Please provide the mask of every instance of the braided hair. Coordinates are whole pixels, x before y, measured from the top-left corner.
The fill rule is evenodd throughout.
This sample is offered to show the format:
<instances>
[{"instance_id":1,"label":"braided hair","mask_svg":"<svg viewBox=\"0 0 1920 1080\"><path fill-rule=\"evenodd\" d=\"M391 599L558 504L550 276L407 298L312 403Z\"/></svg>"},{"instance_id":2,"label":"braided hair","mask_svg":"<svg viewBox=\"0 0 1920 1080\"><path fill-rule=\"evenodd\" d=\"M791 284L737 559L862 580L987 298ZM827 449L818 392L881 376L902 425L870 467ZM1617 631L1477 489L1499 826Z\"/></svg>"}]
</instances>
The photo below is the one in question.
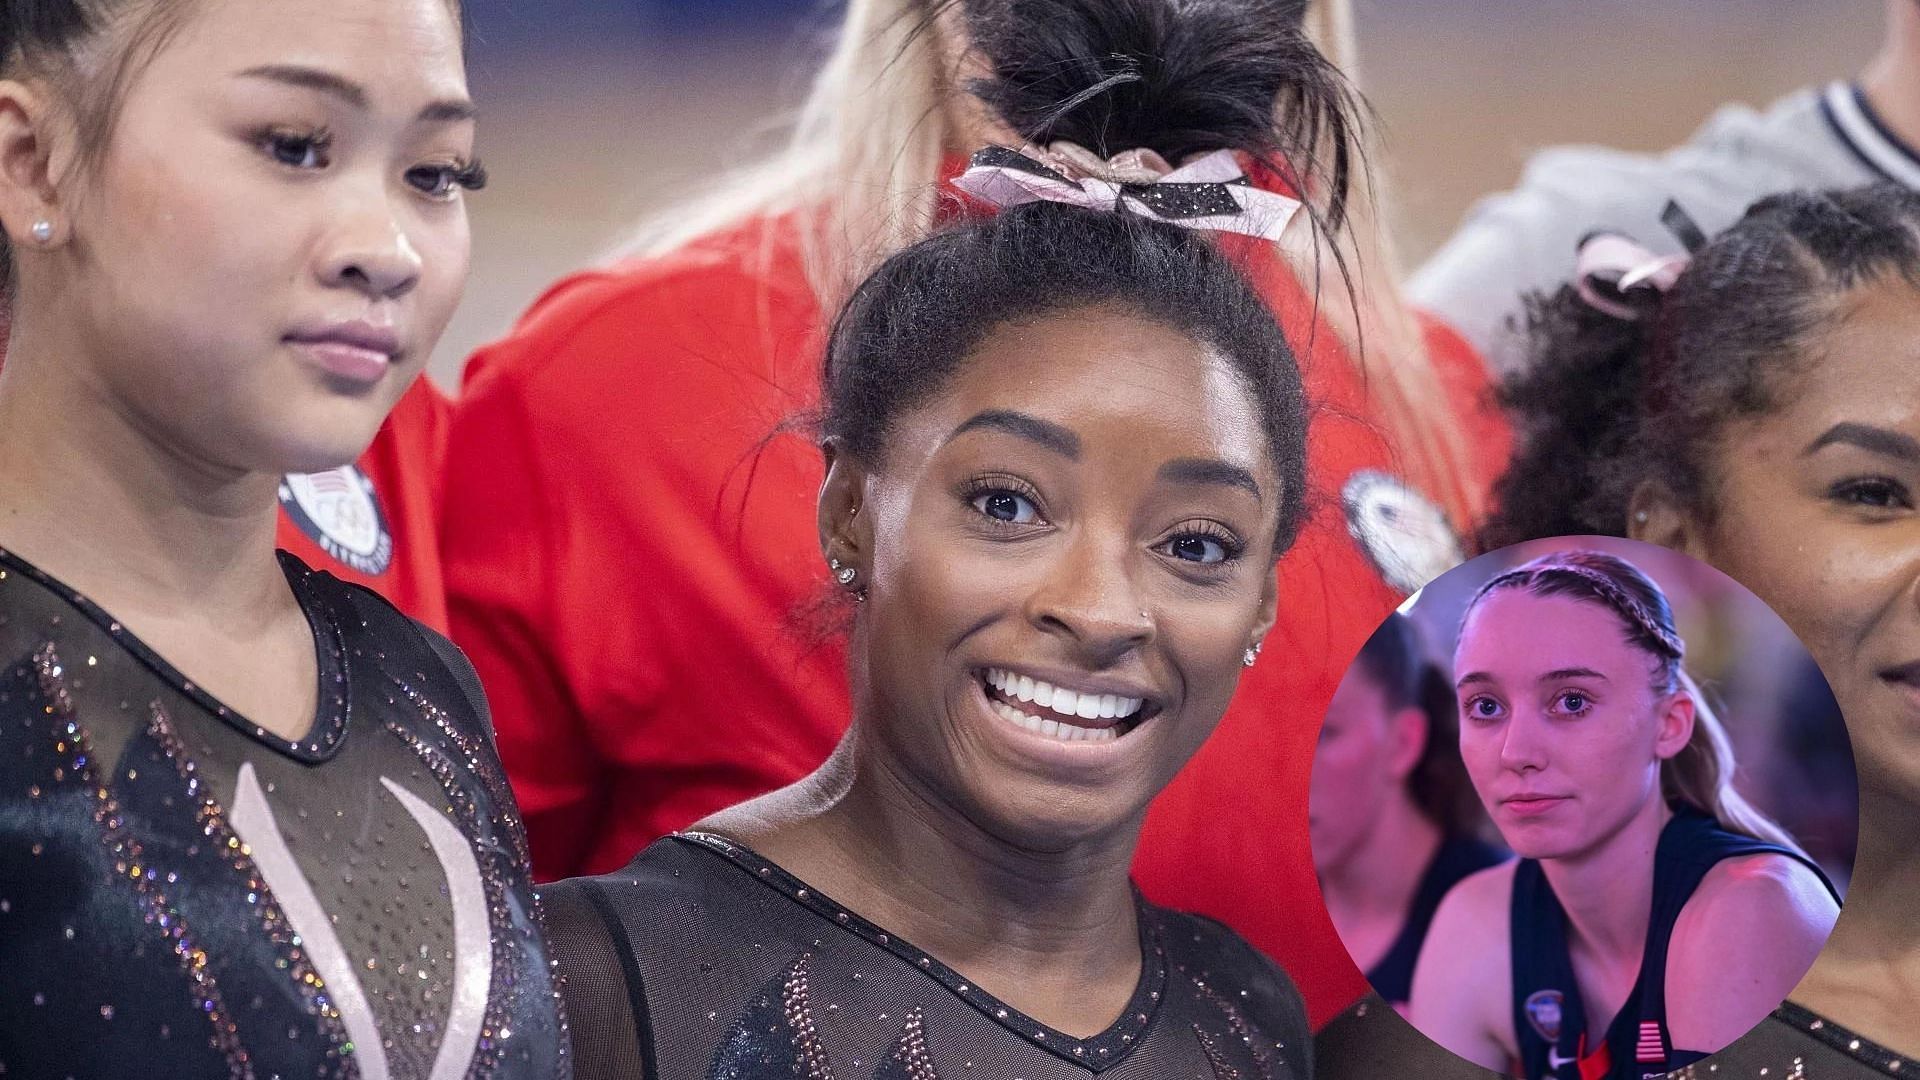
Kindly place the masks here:
<instances>
[{"instance_id":1,"label":"braided hair","mask_svg":"<svg viewBox=\"0 0 1920 1080\"><path fill-rule=\"evenodd\" d=\"M1757 201L1739 222L1700 249L1669 291L1637 290L1620 298L1637 316L1627 320L1594 308L1573 285L1530 300L1531 363L1499 391L1514 419L1520 443L1507 471L1495 487L1496 510L1480 532L1488 550L1520 541L1566 535L1625 535L1629 502L1641 482L1656 481L1704 521L1714 510L1714 453L1727 423L1777 409L1790 379L1813 361L1817 335L1830 326L1846 292L1894 278L1920 289L1920 192L1884 183L1854 190L1786 193Z\"/></svg>"},{"instance_id":2,"label":"braided hair","mask_svg":"<svg viewBox=\"0 0 1920 1080\"><path fill-rule=\"evenodd\" d=\"M1652 661L1651 684L1656 695L1685 694L1695 704L1693 733L1685 748L1661 765L1661 792L1668 801L1686 804L1713 817L1726 829L1797 850L1798 846L1784 829L1740 795L1733 783L1737 765L1726 731L1684 666L1685 644L1676 629L1672 609L1662 588L1628 560L1597 551L1577 550L1547 555L1490 579L1467 606L1468 614L1494 592L1518 589L1539 597L1564 596L1608 609L1619 619L1629 643L1647 654Z\"/></svg>"}]
</instances>

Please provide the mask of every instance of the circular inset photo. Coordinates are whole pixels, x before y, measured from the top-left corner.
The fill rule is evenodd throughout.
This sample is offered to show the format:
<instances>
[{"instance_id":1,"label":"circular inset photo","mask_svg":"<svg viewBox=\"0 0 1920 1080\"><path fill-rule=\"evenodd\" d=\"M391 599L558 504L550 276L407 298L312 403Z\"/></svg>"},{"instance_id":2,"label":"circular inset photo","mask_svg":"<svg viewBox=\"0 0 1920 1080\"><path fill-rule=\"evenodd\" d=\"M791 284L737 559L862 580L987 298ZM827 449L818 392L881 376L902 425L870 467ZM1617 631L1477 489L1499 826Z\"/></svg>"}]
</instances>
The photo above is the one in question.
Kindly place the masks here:
<instances>
[{"instance_id":1,"label":"circular inset photo","mask_svg":"<svg viewBox=\"0 0 1920 1080\"><path fill-rule=\"evenodd\" d=\"M1793 633L1753 594L1713 568L1667 549L1613 537L1567 537L1513 546L1457 566L1414 595L1364 646L1328 707L1311 775L1310 830L1319 884L1340 938L1377 992L1431 1040L1479 1066L1529 1080L1641 1080L1692 1064L1734 1042L1776 1009L1812 964L1836 921L1852 860L1858 807L1852 755L1839 710L1820 672Z\"/></svg>"}]
</instances>

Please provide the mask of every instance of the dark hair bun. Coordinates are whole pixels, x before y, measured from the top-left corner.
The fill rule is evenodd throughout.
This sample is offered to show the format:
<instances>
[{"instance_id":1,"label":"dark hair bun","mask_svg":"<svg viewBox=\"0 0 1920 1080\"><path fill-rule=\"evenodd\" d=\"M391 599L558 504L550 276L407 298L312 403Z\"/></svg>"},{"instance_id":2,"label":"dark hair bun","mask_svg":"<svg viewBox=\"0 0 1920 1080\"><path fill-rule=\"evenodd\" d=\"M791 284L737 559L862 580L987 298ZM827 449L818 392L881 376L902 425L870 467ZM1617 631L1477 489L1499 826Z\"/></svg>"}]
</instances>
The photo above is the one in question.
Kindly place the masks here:
<instances>
[{"instance_id":1,"label":"dark hair bun","mask_svg":"<svg viewBox=\"0 0 1920 1080\"><path fill-rule=\"evenodd\" d=\"M973 44L993 72L969 88L1022 137L1041 143L1068 139L1105 156L1136 148L1154 149L1173 163L1208 150L1232 149L1287 163L1305 173L1325 147L1333 147L1334 165L1328 177L1337 201L1347 187L1346 145L1356 123L1357 99L1341 75L1304 34L1305 0L963 0Z\"/></svg>"}]
</instances>

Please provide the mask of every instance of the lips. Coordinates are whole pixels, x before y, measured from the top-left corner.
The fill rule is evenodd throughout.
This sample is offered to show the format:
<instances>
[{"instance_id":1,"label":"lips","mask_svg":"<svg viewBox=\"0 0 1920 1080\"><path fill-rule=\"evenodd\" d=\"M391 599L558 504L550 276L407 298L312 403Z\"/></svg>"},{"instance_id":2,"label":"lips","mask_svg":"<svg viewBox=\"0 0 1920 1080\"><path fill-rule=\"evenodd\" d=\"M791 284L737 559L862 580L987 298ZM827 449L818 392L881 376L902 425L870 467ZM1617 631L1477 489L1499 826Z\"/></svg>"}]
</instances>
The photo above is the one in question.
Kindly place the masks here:
<instances>
[{"instance_id":1,"label":"lips","mask_svg":"<svg viewBox=\"0 0 1920 1080\"><path fill-rule=\"evenodd\" d=\"M1151 716L1156 709L1144 695L1124 692L1129 688L1084 685L1075 687L999 668L989 668L981 673L982 688L993 711L1005 720L1035 735L1068 743L1097 743L1114 741L1130 732Z\"/></svg>"},{"instance_id":2,"label":"lips","mask_svg":"<svg viewBox=\"0 0 1920 1080\"><path fill-rule=\"evenodd\" d=\"M1499 800L1501 808L1517 816L1528 817L1546 813L1569 801L1571 796L1538 793L1522 793L1506 797Z\"/></svg>"},{"instance_id":3,"label":"lips","mask_svg":"<svg viewBox=\"0 0 1920 1080\"><path fill-rule=\"evenodd\" d=\"M311 364L329 375L355 384L369 384L379 381L392 366L401 349L399 335L393 329L360 321L322 324L304 327L286 335L285 339Z\"/></svg>"}]
</instances>

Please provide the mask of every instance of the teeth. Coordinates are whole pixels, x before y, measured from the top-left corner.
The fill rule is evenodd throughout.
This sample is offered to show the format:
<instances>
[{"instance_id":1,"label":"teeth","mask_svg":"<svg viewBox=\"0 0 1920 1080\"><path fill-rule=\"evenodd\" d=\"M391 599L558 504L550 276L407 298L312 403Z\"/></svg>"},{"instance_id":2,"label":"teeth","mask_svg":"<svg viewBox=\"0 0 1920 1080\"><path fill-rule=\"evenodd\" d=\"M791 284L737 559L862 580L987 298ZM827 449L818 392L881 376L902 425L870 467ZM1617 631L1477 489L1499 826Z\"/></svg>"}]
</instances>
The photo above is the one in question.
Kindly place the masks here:
<instances>
[{"instance_id":1,"label":"teeth","mask_svg":"<svg viewBox=\"0 0 1920 1080\"><path fill-rule=\"evenodd\" d=\"M1031 703L1060 714L1085 719L1108 719L1131 716L1141 709L1144 699L1107 694L1083 693L999 669L989 669L986 673L986 682L1008 698Z\"/></svg>"},{"instance_id":2,"label":"teeth","mask_svg":"<svg viewBox=\"0 0 1920 1080\"><path fill-rule=\"evenodd\" d=\"M1092 729L1036 717L1016 709L1004 702L990 699L989 703L997 714L1011 723L1035 734L1067 742L1079 741L1098 742L1110 741L1120 736L1116 728Z\"/></svg>"}]
</instances>

